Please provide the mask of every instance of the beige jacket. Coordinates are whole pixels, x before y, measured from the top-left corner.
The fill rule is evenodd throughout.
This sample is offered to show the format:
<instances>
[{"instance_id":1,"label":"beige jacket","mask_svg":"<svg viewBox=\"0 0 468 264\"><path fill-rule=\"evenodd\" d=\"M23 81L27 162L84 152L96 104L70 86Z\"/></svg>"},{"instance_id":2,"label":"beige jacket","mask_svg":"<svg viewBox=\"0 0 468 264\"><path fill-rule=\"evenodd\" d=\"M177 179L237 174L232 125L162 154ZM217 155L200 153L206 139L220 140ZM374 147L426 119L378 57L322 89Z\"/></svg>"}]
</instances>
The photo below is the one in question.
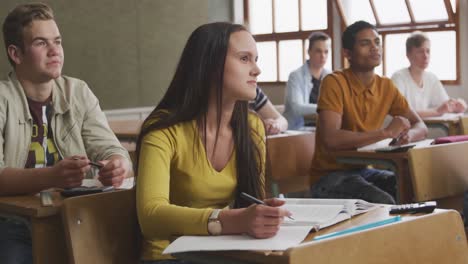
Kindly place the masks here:
<instances>
[{"instance_id":1,"label":"beige jacket","mask_svg":"<svg viewBox=\"0 0 468 264\"><path fill-rule=\"evenodd\" d=\"M130 161L128 152L123 148L114 134L111 130L95 96L85 82L71 77L62 76L55 80L52 95L53 111L51 121L54 141L62 158L74 155L86 155L89 159L97 161L106 159L113 155L122 155ZM17 79L15 73L10 73L7 80L0 81L0 173L5 167L24 168L27 158L31 141L32 127L32 119L23 88Z\"/></svg>"}]
</instances>

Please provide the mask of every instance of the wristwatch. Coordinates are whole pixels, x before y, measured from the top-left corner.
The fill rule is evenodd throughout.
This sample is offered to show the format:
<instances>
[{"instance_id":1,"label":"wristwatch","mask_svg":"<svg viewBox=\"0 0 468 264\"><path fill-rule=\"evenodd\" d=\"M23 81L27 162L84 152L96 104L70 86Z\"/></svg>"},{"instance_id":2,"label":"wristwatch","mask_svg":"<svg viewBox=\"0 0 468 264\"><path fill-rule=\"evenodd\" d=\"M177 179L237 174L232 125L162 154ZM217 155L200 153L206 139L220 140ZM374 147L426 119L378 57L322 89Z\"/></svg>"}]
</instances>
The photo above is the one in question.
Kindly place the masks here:
<instances>
[{"instance_id":1,"label":"wristwatch","mask_svg":"<svg viewBox=\"0 0 468 264\"><path fill-rule=\"evenodd\" d=\"M208 222L208 233L211 235L216 236L221 234L222 232L222 225L220 221L219 220L219 213L222 211L219 209L215 209L211 214L209 217Z\"/></svg>"}]
</instances>

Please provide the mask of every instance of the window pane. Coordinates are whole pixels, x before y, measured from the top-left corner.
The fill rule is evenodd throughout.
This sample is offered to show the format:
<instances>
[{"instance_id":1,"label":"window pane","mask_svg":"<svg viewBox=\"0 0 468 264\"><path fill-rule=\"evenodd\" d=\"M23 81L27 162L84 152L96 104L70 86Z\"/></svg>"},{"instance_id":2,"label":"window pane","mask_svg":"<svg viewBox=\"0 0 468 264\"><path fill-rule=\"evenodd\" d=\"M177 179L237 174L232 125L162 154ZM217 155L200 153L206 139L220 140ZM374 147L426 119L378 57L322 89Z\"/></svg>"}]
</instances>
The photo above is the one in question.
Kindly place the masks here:
<instances>
[{"instance_id":1,"label":"window pane","mask_svg":"<svg viewBox=\"0 0 468 264\"><path fill-rule=\"evenodd\" d=\"M332 67L332 51L333 53L332 46L333 48L332 40L330 39L328 40L330 44L329 48L329 52L328 56L327 61L324 66L324 68L331 70L333 70ZM307 39L305 40L304 41L304 53L307 61L309 58L308 52L309 44L309 40Z\"/></svg>"},{"instance_id":2,"label":"window pane","mask_svg":"<svg viewBox=\"0 0 468 264\"><path fill-rule=\"evenodd\" d=\"M273 32L272 21L272 0L248 0L249 8L249 22L250 30L252 34L264 34Z\"/></svg>"},{"instance_id":3,"label":"window pane","mask_svg":"<svg viewBox=\"0 0 468 264\"><path fill-rule=\"evenodd\" d=\"M431 58L428 70L436 74L439 79L444 80L456 80L456 36L455 31L442 31L438 32L428 32L427 34L431 42Z\"/></svg>"},{"instance_id":4,"label":"window pane","mask_svg":"<svg viewBox=\"0 0 468 264\"><path fill-rule=\"evenodd\" d=\"M385 47L386 45L385 54L386 76L390 78L395 72L410 65L406 56L406 39L410 34L406 33L404 34L393 34L385 36Z\"/></svg>"},{"instance_id":5,"label":"window pane","mask_svg":"<svg viewBox=\"0 0 468 264\"><path fill-rule=\"evenodd\" d=\"M390 1L386 0L374 0L374 4L379 18L381 23L384 24L408 23L411 21L405 1L406 0L394 0Z\"/></svg>"},{"instance_id":6,"label":"window pane","mask_svg":"<svg viewBox=\"0 0 468 264\"><path fill-rule=\"evenodd\" d=\"M268 42L257 42L257 48L259 55L258 62L258 66L262 72L258 77L258 82L271 81L277 81L277 59L276 46L276 42L272 41Z\"/></svg>"},{"instance_id":7,"label":"window pane","mask_svg":"<svg viewBox=\"0 0 468 264\"><path fill-rule=\"evenodd\" d=\"M342 4L345 17L346 17L346 22L350 25L355 22L359 20L363 20L375 25L376 21L370 5L369 0L339 0Z\"/></svg>"},{"instance_id":8,"label":"window pane","mask_svg":"<svg viewBox=\"0 0 468 264\"><path fill-rule=\"evenodd\" d=\"M435 21L448 20L447 11L443 0L410 0L411 5L416 22Z\"/></svg>"},{"instance_id":9,"label":"window pane","mask_svg":"<svg viewBox=\"0 0 468 264\"><path fill-rule=\"evenodd\" d=\"M299 30L298 5L298 0L275 0L275 32L286 32L297 31Z\"/></svg>"},{"instance_id":10,"label":"window pane","mask_svg":"<svg viewBox=\"0 0 468 264\"><path fill-rule=\"evenodd\" d=\"M284 41L279 41L279 53L280 77L280 81L287 81L290 73L291 72L299 67L303 64L302 47L302 40L288 40Z\"/></svg>"},{"instance_id":11,"label":"window pane","mask_svg":"<svg viewBox=\"0 0 468 264\"><path fill-rule=\"evenodd\" d=\"M427 70L432 72L437 75L438 78L442 80L456 80L456 36L454 31L443 31L439 32L426 32L431 42L431 57L429 66ZM405 46L406 40L409 34L393 34L386 37L386 48L385 52L386 56L386 62L387 76L390 77L396 71L402 68L410 66L406 56L406 48Z\"/></svg>"},{"instance_id":12,"label":"window pane","mask_svg":"<svg viewBox=\"0 0 468 264\"><path fill-rule=\"evenodd\" d=\"M450 1L452 8L453 12L456 13L457 12L456 7L456 0L450 0Z\"/></svg>"},{"instance_id":13,"label":"window pane","mask_svg":"<svg viewBox=\"0 0 468 264\"><path fill-rule=\"evenodd\" d=\"M316 30L325 29L328 27L327 14L327 0L301 0L301 12L302 26L302 30Z\"/></svg>"}]
</instances>

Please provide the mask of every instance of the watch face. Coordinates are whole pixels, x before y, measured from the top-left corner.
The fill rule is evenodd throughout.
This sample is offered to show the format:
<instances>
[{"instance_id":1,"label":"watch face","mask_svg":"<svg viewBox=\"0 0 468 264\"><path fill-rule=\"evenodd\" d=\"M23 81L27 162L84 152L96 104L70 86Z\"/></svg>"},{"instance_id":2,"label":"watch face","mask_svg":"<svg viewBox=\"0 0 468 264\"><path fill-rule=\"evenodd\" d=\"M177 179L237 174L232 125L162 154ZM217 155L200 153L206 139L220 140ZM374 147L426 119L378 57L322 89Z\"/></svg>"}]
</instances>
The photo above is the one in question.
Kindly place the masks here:
<instances>
[{"instance_id":1,"label":"watch face","mask_svg":"<svg viewBox=\"0 0 468 264\"><path fill-rule=\"evenodd\" d=\"M221 222L217 220L213 221L210 221L208 224L208 232L212 235L220 235L222 231L222 229Z\"/></svg>"}]
</instances>

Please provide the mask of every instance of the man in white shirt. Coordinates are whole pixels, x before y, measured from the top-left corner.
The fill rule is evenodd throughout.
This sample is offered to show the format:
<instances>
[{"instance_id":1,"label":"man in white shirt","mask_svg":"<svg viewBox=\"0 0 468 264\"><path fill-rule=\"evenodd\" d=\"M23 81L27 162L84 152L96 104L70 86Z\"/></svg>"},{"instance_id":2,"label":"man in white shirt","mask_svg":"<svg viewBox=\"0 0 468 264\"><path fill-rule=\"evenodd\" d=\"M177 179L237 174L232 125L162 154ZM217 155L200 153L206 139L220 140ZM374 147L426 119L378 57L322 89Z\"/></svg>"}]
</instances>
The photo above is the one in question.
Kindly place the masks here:
<instances>
[{"instance_id":1,"label":"man in white shirt","mask_svg":"<svg viewBox=\"0 0 468 264\"><path fill-rule=\"evenodd\" d=\"M406 54L410 64L409 68L404 68L394 73L392 79L394 83L400 91L406 98L411 107L423 118L427 117L440 116L446 113L463 113L466 109L466 102L462 99L450 99L441 83L434 73L426 71L430 60L430 41L426 35L421 32L415 32L406 40Z\"/></svg>"}]
</instances>

